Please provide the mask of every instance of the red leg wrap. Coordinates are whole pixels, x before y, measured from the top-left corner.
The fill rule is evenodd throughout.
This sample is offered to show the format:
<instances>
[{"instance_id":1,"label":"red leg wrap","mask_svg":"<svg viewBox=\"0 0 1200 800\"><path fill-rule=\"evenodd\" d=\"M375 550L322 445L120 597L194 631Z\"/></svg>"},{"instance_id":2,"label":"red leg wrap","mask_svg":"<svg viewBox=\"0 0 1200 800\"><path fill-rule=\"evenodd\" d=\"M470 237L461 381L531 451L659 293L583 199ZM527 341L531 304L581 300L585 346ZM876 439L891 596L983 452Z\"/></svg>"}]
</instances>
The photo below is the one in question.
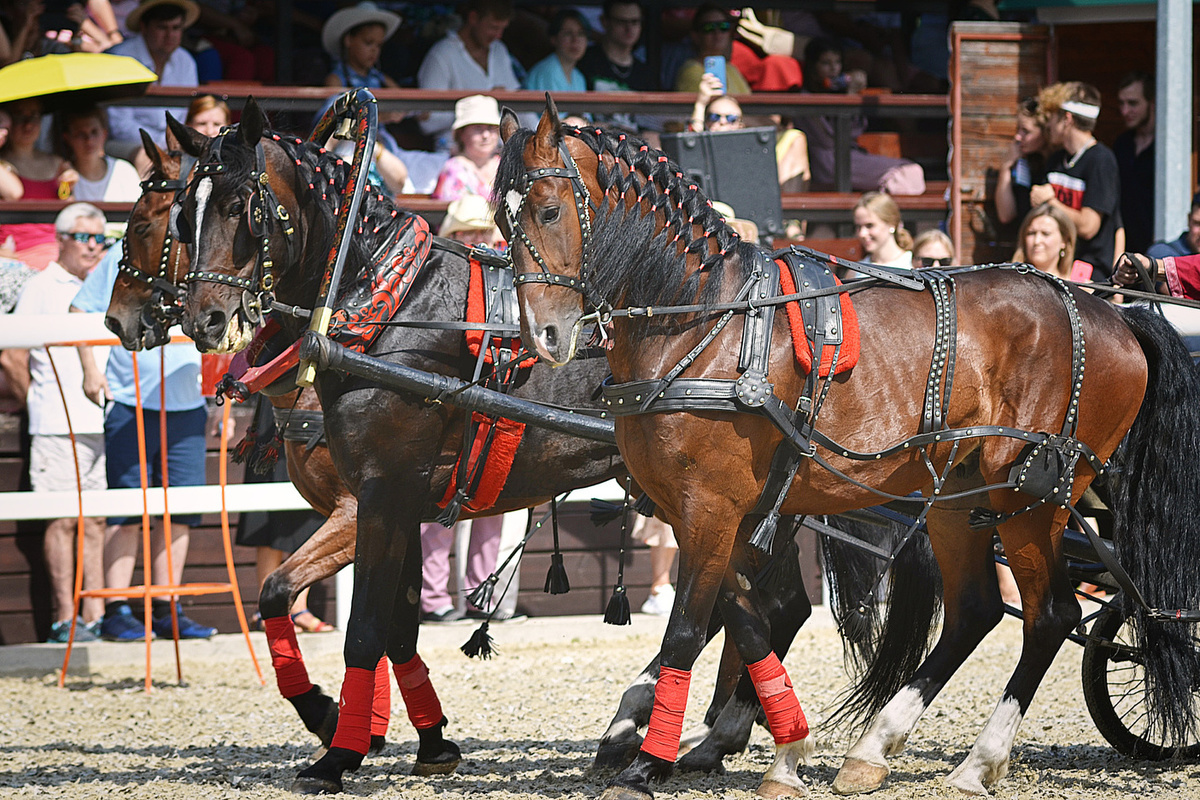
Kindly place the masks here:
<instances>
[{"instance_id":1,"label":"red leg wrap","mask_svg":"<svg viewBox=\"0 0 1200 800\"><path fill-rule=\"evenodd\" d=\"M776 744L783 744L797 741L806 737L810 730L786 671L775 653L771 652L767 657L747 667L765 713Z\"/></svg>"},{"instance_id":2,"label":"red leg wrap","mask_svg":"<svg viewBox=\"0 0 1200 800\"><path fill-rule=\"evenodd\" d=\"M390 720L390 684L389 663L386 655L380 659L375 672L375 684L371 718L371 736L386 736Z\"/></svg>"},{"instance_id":3,"label":"red leg wrap","mask_svg":"<svg viewBox=\"0 0 1200 800\"><path fill-rule=\"evenodd\" d=\"M691 676L691 672L663 666L660 670L660 674L656 684L654 702L648 729L641 748L643 752L674 763L678 755Z\"/></svg>"},{"instance_id":4,"label":"red leg wrap","mask_svg":"<svg viewBox=\"0 0 1200 800\"><path fill-rule=\"evenodd\" d=\"M440 701L429 678L429 670L418 654L403 664L394 664L393 668L409 718L416 729L421 730L431 728L440 723L444 716Z\"/></svg>"},{"instance_id":5,"label":"red leg wrap","mask_svg":"<svg viewBox=\"0 0 1200 800\"><path fill-rule=\"evenodd\" d=\"M339 702L339 715L337 729L331 746L348 749L364 755L368 752L371 733L371 711L375 687L375 670L349 667L346 669Z\"/></svg>"},{"instance_id":6,"label":"red leg wrap","mask_svg":"<svg viewBox=\"0 0 1200 800\"><path fill-rule=\"evenodd\" d=\"M279 617L266 618L263 621L279 691L284 698L296 697L310 690L313 686L308 676L291 618L286 614Z\"/></svg>"}]
</instances>

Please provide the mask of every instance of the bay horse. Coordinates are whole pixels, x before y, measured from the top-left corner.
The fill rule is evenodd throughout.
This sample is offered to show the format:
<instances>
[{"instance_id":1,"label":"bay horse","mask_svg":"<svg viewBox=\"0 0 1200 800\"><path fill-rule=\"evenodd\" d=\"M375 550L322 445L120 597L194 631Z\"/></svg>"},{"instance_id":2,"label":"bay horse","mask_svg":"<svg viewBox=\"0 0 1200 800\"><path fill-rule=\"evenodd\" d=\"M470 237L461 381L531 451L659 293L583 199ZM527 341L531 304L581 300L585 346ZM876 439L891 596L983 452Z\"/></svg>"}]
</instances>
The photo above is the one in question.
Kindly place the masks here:
<instances>
[{"instance_id":1,"label":"bay horse","mask_svg":"<svg viewBox=\"0 0 1200 800\"><path fill-rule=\"evenodd\" d=\"M746 561L769 533L769 514L839 513L919 491L944 586L943 629L920 667L857 688L847 705L869 719L833 781L835 793L868 792L881 786L889 773L887 757L900 751L926 707L1003 614L991 548L997 530L1020 590L1024 623L1022 652L997 707L947 783L964 794L982 794L1006 773L1015 735L1042 677L1082 614L1065 570L1061 538L1070 510L1104 464L1115 489L1116 553L1149 607L1131 608L1146 657L1147 715L1165 743L1186 742L1197 727L1193 693L1200 676L1191 623L1162 622L1167 610L1200 608L1200 583L1193 572L1200 550L1200 393L1187 350L1169 324L1145 309L1119 308L1026 266L890 273L864 266L875 277L811 294L783 292L809 306L849 289L853 311L840 304L842 345L832 348L834 328L817 326L809 343L801 310L764 317L789 269L736 235L669 158L632 137L562 126L550 95L536 130L522 129L511 110L502 114L503 155L493 194L505 200L496 217L512 246L524 340L546 362L566 368L584 322L599 322L613 375L604 396L615 412L618 445L632 476L663 511L680 541L680 573L676 602L663 641L654 715L637 760L610 783L604 798L650 798L649 781L670 774L691 669L715 604L755 681L776 741L776 757L759 791L775 797L803 792L796 763L808 729L786 672L770 652L770 630ZM801 366L794 350L806 349L813 365L849 350L851 312L858 318L859 356L853 369L820 379ZM797 288L833 270L833 258L795 252ZM793 460L776 494L763 495L777 453Z\"/></svg>"},{"instance_id":2,"label":"bay horse","mask_svg":"<svg viewBox=\"0 0 1200 800\"><path fill-rule=\"evenodd\" d=\"M468 415L451 405L372 385L353 376L324 372L317 383L333 465L358 504L354 594L345 650L347 668L337 728L327 753L299 775L294 788L303 792L340 791L343 773L360 765L368 744L361 727L375 683L373 670L385 652L398 671L415 661L421 572L419 523L433 517L451 479ZM268 184L297 230L294 259L281 235L275 236L274 280L278 300L286 305L311 308L333 239L337 200L347 180L348 165L317 146L267 133L262 112L251 100L237 128L212 140L168 120L184 151L213 166L211 173L193 178L179 216L192 231L186 269L190 275L249 275L260 245L247 227L248 194ZM512 469L495 506L481 513L491 514L533 506L569 489L590 485L625 473L615 446L528 427L517 451ZM232 350L249 340L242 292L233 282L190 280L182 322L201 350ZM693 769L717 770L722 756L744 748L759 704L749 680L737 681L741 663L725 659L733 677L720 682L707 718L711 735L686 757ZM457 251L433 249L393 322L464 319L469 260ZM461 331L387 326L368 352L381 358L437 373L471 376L475 359L466 351ZM600 358L555 371L537 363L512 392L518 396L560 403L573 408L597 407L592 396L608 369ZM657 658L626 692L597 760L619 759L641 744L636 730L649 719ZM372 191L364 202L364 217L353 243L347 275L359 273L409 217L387 197ZM783 652L811 610L792 553L783 570L785 590L772 599L776 646ZM417 764L428 772L458 762L458 747L441 736L445 720L438 711L414 717L422 741ZM264 181L251 180L258 152L263 154ZM292 338L300 336L301 322L284 321ZM308 187L327 180L325 192ZM220 161L211 158L218 138ZM710 637L721 624L714 619Z\"/></svg>"}]
</instances>

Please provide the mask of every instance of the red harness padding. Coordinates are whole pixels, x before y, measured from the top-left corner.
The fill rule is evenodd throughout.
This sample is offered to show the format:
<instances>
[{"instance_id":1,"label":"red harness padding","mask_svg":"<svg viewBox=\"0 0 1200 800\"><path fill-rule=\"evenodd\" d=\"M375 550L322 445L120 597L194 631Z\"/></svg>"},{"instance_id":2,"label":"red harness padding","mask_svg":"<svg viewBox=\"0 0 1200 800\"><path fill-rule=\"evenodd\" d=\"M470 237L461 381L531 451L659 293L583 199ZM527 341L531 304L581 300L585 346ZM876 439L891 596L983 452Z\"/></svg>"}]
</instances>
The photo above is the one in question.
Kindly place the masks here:
<instances>
[{"instance_id":1,"label":"red harness padding","mask_svg":"<svg viewBox=\"0 0 1200 800\"><path fill-rule=\"evenodd\" d=\"M674 763L678 754L689 690L691 672L663 666L656 683L654 702L648 728L641 749L648 754Z\"/></svg>"},{"instance_id":2,"label":"red harness padding","mask_svg":"<svg viewBox=\"0 0 1200 800\"><path fill-rule=\"evenodd\" d=\"M292 698L303 694L313 687L308 675L298 644L293 622L288 614L278 617L265 618L263 622L275 672L278 688L283 698Z\"/></svg>"},{"instance_id":3,"label":"red harness padding","mask_svg":"<svg viewBox=\"0 0 1200 800\"><path fill-rule=\"evenodd\" d=\"M858 363L860 352L860 335L856 312L847 293L839 294L842 316L843 340L835 374L847 372ZM785 304L797 361L806 372L811 371L813 358L805 331L801 310L796 300ZM780 269L780 287L783 294L796 294L796 286L790 267L781 259L776 259ZM818 376L828 377L836 345L826 344L821 355ZM835 281L839 286L842 282L835 277Z\"/></svg>"},{"instance_id":4,"label":"red harness padding","mask_svg":"<svg viewBox=\"0 0 1200 800\"><path fill-rule=\"evenodd\" d=\"M482 274L482 263L472 256L469 261L470 268L466 315L465 322L486 323L486 307L485 286ZM484 343L484 330L468 330L465 335L470 354L477 358ZM494 337L503 346L510 347L515 353L520 347L520 338ZM536 355L529 355L517 365L517 369L529 369L538 361ZM486 363L493 363L493 357L490 350L483 355Z\"/></svg>"},{"instance_id":5,"label":"red harness padding","mask_svg":"<svg viewBox=\"0 0 1200 800\"><path fill-rule=\"evenodd\" d=\"M444 716L440 701L429 678L429 670L418 654L403 664L394 664L393 668L409 718L416 729L421 730L432 728L441 722Z\"/></svg>"},{"instance_id":6,"label":"red harness padding","mask_svg":"<svg viewBox=\"0 0 1200 800\"><path fill-rule=\"evenodd\" d=\"M371 736L385 736L389 727L390 717L390 679L388 658L385 654L377 665L375 672L375 686L372 706L371 725Z\"/></svg>"},{"instance_id":7,"label":"red harness padding","mask_svg":"<svg viewBox=\"0 0 1200 800\"><path fill-rule=\"evenodd\" d=\"M347 667L339 699L339 714L337 728L331 746L343 748L365 755L368 751L370 743L372 710L375 693L376 669L367 669Z\"/></svg>"},{"instance_id":8,"label":"red harness padding","mask_svg":"<svg viewBox=\"0 0 1200 800\"><path fill-rule=\"evenodd\" d=\"M473 512L483 511L493 506L505 484L523 435L526 424L503 418L493 420L482 413L472 412L472 424L479 425L468 458L466 474L470 477L480 468L484 470L474 494L468 502L464 504L464 508ZM496 430L485 463L481 466L478 462L489 431L494 425ZM451 479L445 493L438 505L443 509L454 496L457 489L456 481ZM459 475L459 467L457 462L452 475Z\"/></svg>"},{"instance_id":9,"label":"red harness padding","mask_svg":"<svg viewBox=\"0 0 1200 800\"><path fill-rule=\"evenodd\" d=\"M784 744L804 739L810 733L807 722L794 691L789 676L775 653L771 652L757 663L746 665L766 715L768 724L776 744Z\"/></svg>"}]
</instances>

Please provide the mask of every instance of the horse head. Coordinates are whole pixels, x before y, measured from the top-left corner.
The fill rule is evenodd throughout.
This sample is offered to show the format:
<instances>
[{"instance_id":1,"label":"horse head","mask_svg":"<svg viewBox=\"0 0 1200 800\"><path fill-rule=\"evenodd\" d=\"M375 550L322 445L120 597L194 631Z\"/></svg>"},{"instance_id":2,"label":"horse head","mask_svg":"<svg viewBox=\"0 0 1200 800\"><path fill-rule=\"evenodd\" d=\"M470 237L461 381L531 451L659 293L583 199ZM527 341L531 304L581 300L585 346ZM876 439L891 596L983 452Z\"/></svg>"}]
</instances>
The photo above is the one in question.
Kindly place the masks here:
<instances>
[{"instance_id":1,"label":"horse head","mask_svg":"<svg viewBox=\"0 0 1200 800\"><path fill-rule=\"evenodd\" d=\"M134 205L129 218L126 235L121 242L122 254L119 270L104 323L120 340L123 346L130 350L149 349L166 343L169 339L168 329L178 316L181 291L178 286L188 263L186 248L169 232L170 209L181 191L187 176L181 174L181 155L176 137L169 129L167 136L167 151L161 150L145 132L141 131L144 149L152 163L152 171L142 185L143 192Z\"/></svg>"},{"instance_id":2,"label":"horse head","mask_svg":"<svg viewBox=\"0 0 1200 800\"><path fill-rule=\"evenodd\" d=\"M296 190L285 177L292 174L287 154L273 141L263 139L266 121L258 104L251 97L244 108L240 124L209 139L180 125L173 125L185 151L200 159L178 216L178 236L190 244L191 268L185 277L188 286L183 326L202 352L238 352L248 345L272 301L278 262L283 268L299 260L294 249L300 210Z\"/></svg>"}]
</instances>

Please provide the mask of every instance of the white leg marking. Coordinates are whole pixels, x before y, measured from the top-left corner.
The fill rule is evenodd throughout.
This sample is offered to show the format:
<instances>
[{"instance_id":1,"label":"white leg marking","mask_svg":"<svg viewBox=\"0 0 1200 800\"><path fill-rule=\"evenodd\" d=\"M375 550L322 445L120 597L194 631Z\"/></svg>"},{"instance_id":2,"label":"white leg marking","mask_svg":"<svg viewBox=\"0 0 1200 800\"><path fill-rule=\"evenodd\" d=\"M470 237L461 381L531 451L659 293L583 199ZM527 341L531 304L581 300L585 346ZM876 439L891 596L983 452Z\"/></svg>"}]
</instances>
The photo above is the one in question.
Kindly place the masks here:
<instances>
[{"instance_id":1,"label":"white leg marking","mask_svg":"<svg viewBox=\"0 0 1200 800\"><path fill-rule=\"evenodd\" d=\"M949 785L965 793L981 795L987 794L986 787L993 785L1007 774L1013 742L1023 717L1018 701L1013 698L1007 697L1002 699L984 727L967 757L950 775L946 781Z\"/></svg>"},{"instance_id":2,"label":"white leg marking","mask_svg":"<svg viewBox=\"0 0 1200 800\"><path fill-rule=\"evenodd\" d=\"M855 758L877 765L885 765L885 757L901 752L909 735L926 708L918 690L907 686L888 702L867 730L852 747L847 754L847 758Z\"/></svg>"},{"instance_id":3,"label":"white leg marking","mask_svg":"<svg viewBox=\"0 0 1200 800\"><path fill-rule=\"evenodd\" d=\"M815 745L811 736L797 741L776 745L776 760L763 776L764 784L769 781L788 786L799 791L806 790L798 776L799 763L808 764L815 750Z\"/></svg>"}]
</instances>

